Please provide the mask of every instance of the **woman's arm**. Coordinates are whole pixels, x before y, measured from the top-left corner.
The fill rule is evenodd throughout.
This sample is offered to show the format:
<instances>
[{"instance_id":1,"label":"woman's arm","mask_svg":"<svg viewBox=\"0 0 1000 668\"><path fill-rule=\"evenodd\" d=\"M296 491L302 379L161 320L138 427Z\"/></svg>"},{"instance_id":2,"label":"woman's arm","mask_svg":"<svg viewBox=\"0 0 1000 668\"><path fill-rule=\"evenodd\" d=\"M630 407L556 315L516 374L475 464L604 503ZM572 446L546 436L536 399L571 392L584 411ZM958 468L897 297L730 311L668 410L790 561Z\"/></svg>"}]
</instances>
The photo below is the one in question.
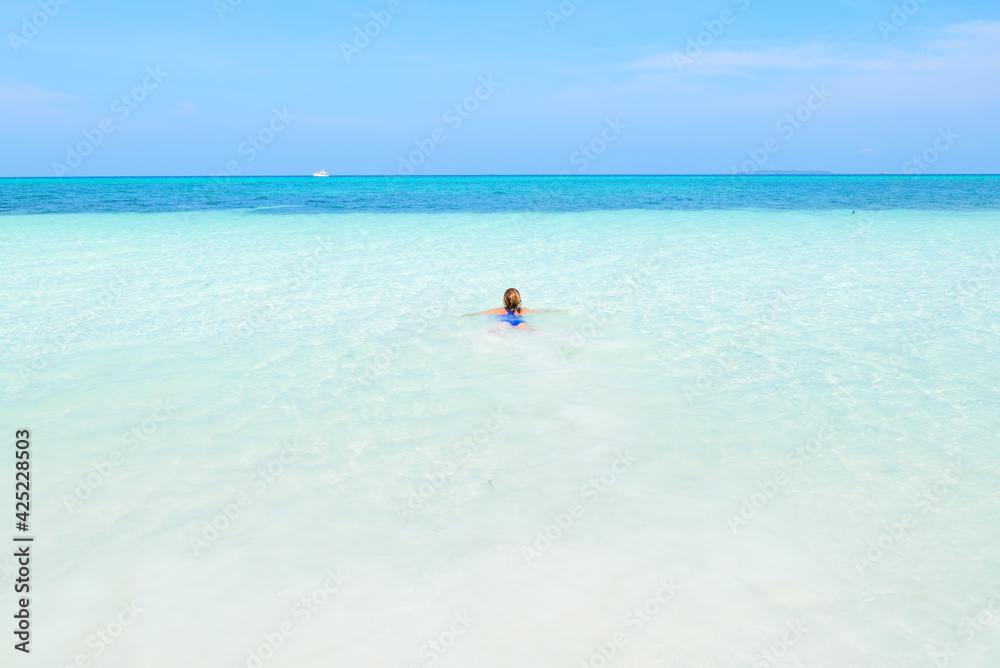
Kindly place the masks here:
<instances>
[{"instance_id":1,"label":"woman's arm","mask_svg":"<svg viewBox=\"0 0 1000 668\"><path fill-rule=\"evenodd\" d=\"M462 316L487 315L502 315L506 313L506 309L500 308L485 311L465 314Z\"/></svg>"},{"instance_id":2,"label":"woman's arm","mask_svg":"<svg viewBox=\"0 0 1000 668\"><path fill-rule=\"evenodd\" d=\"M522 308L522 312L544 313L551 312L564 312L564 310L559 309L537 310Z\"/></svg>"}]
</instances>

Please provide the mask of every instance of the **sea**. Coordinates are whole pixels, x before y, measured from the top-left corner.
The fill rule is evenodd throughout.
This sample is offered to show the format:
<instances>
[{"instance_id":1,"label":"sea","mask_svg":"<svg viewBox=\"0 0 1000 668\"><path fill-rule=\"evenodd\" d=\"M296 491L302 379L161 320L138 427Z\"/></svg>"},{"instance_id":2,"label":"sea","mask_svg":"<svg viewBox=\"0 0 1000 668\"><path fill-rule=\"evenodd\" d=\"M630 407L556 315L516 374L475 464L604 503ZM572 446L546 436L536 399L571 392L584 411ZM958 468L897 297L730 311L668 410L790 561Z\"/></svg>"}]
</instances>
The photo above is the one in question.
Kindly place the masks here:
<instances>
[{"instance_id":1,"label":"sea","mask_svg":"<svg viewBox=\"0 0 1000 668\"><path fill-rule=\"evenodd\" d=\"M136 178L0 179L0 416L6 525L0 568L7 664L52 668L217 666L221 668L344 666L475 668L995 667L1000 650L1000 176L915 176ZM30 656L14 650L19 568L10 537L30 537ZM29 432L30 510L22 529L14 515L16 431ZM496 308L512 286L523 298L529 330L470 313Z\"/></svg>"}]
</instances>

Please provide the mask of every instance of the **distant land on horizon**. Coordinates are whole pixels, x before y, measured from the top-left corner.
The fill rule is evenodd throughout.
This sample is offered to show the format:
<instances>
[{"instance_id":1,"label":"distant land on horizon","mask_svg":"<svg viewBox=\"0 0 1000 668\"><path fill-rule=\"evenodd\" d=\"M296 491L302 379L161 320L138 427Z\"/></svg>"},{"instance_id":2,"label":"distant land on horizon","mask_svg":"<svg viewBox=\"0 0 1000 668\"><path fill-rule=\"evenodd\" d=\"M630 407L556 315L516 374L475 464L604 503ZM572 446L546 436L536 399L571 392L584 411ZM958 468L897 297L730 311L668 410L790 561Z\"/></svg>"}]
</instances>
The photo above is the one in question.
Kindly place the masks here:
<instances>
[{"instance_id":1,"label":"distant land on horizon","mask_svg":"<svg viewBox=\"0 0 1000 668\"><path fill-rule=\"evenodd\" d=\"M747 172L743 172L738 175L757 176L784 176L819 175L836 175L832 172L819 170L758 170L760 171Z\"/></svg>"},{"instance_id":2,"label":"distant land on horizon","mask_svg":"<svg viewBox=\"0 0 1000 668\"><path fill-rule=\"evenodd\" d=\"M479 178L486 177L531 178L558 178L571 177L594 178L619 177L733 177L756 176L841 176L846 177L869 176L923 176L927 177L984 176L1000 176L998 172L975 173L951 172L914 175L901 172L874 172L842 173L823 170L760 170L751 172L681 173L628 173L598 174L532 174L528 173L438 174L416 174L407 176L380 174L330 174L329 178L390 178L395 179L418 178ZM282 178L314 178L311 174L296 173L292 174L251 174L229 175L206 174L152 175L135 175L41 176L0 176L0 180L65 180L136 179L217 179L229 180Z\"/></svg>"}]
</instances>

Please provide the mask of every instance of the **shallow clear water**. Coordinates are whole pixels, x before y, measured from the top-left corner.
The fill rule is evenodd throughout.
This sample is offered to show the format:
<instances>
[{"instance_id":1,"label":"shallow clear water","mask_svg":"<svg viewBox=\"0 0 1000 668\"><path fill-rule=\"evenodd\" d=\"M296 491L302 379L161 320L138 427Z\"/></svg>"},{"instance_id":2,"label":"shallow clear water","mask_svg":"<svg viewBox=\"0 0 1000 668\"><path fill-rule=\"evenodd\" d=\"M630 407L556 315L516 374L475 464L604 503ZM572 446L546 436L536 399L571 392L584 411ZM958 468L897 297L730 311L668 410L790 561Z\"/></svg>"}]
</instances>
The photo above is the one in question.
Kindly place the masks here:
<instances>
[{"instance_id":1,"label":"shallow clear water","mask_svg":"<svg viewBox=\"0 0 1000 668\"><path fill-rule=\"evenodd\" d=\"M541 666L924 666L955 642L954 666L991 666L1000 652L1000 455L1000 301L1000 213L932 210L662 210L301 214L241 210L11 215L0 218L3 251L0 397L5 425L33 431L36 649L31 665L67 666L80 654L101 666L253 665L280 666L342 665ZM529 308L564 310L528 316L534 331L522 332L462 313L496 307L508 286L518 286ZM142 608L129 627L116 627L122 604Z\"/></svg>"}]
</instances>

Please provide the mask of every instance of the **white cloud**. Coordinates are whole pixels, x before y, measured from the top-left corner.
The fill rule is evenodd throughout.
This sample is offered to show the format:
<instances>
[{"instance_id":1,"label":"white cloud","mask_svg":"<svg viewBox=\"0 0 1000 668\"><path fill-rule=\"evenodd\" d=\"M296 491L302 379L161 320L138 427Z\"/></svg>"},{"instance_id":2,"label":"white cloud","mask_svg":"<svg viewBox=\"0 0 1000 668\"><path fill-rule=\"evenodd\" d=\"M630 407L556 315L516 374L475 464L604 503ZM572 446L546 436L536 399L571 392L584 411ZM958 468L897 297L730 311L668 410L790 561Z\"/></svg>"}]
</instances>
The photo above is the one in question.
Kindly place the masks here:
<instances>
[{"instance_id":1,"label":"white cloud","mask_svg":"<svg viewBox=\"0 0 1000 668\"><path fill-rule=\"evenodd\" d=\"M691 65L685 65L685 69L710 70L732 70L770 68L792 69L843 65L844 61L834 56L822 54L817 47L809 47L794 49L782 47L768 47L756 50L709 49L691 59ZM674 53L657 56L630 64L629 68L640 69L677 69L677 61Z\"/></svg>"},{"instance_id":2,"label":"white cloud","mask_svg":"<svg viewBox=\"0 0 1000 668\"><path fill-rule=\"evenodd\" d=\"M16 81L0 81L0 103L7 104L27 105L38 104L71 105L87 101L88 97L44 89L20 82Z\"/></svg>"},{"instance_id":3,"label":"white cloud","mask_svg":"<svg viewBox=\"0 0 1000 668\"><path fill-rule=\"evenodd\" d=\"M760 70L786 70L831 69L888 72L919 71L947 71L959 67L967 67L970 60L981 66L1000 65L1000 22L978 21L933 29L913 29L914 45L908 49L885 44L837 44L819 43L791 46L780 44L764 44L756 48L709 47L692 57L681 49L625 64L624 69L647 71L672 71L677 74L724 75L748 75Z\"/></svg>"}]
</instances>

